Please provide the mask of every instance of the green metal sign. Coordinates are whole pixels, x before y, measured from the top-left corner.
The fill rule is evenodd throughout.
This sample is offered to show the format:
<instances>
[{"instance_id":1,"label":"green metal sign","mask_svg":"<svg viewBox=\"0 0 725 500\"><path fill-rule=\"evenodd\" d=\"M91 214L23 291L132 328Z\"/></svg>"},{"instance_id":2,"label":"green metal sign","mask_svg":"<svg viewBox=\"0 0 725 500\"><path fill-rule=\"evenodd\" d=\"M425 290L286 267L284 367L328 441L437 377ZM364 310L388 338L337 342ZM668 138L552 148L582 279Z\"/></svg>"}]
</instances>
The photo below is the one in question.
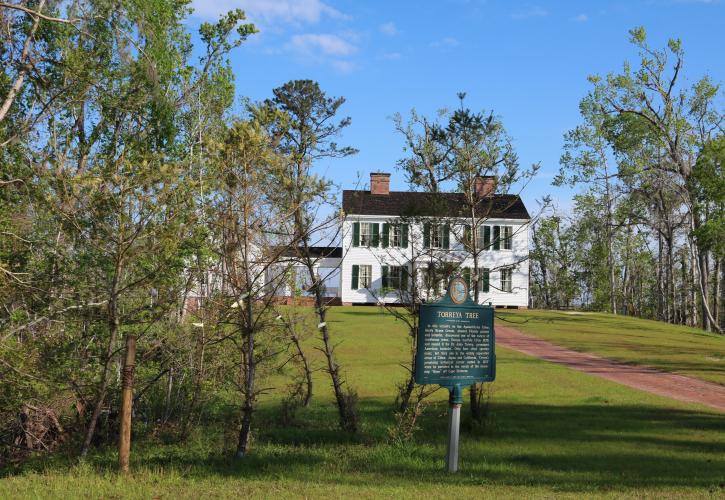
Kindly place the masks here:
<instances>
[{"instance_id":1,"label":"green metal sign","mask_svg":"<svg viewBox=\"0 0 725 500\"><path fill-rule=\"evenodd\" d=\"M480 382L489 382L495 380L496 369L495 346L495 337L493 321L493 307L476 304L469 296L467 283L459 277L451 280L447 294L437 302L428 304L420 304L419 323L415 370L415 381L419 384L436 384L454 389L457 394L453 396L456 400L460 398L460 387Z\"/></svg>"}]
</instances>

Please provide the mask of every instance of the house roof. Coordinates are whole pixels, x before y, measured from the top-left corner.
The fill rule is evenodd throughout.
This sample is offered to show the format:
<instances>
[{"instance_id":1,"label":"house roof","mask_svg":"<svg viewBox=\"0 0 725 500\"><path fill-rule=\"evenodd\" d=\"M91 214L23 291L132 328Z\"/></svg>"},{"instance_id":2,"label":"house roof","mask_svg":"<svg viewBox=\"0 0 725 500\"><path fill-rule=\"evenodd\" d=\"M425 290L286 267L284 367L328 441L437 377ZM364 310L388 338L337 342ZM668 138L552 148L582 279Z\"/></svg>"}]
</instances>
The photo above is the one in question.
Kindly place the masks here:
<instances>
[{"instance_id":1,"label":"house roof","mask_svg":"<svg viewBox=\"0 0 725 500\"><path fill-rule=\"evenodd\" d=\"M465 199L463 193L437 193L392 191L387 195L373 195L370 191L354 190L344 190L342 204L345 213L355 215L408 216L455 217L467 217ZM478 213L488 218L503 218L529 220L530 216L522 200L518 195L504 194L496 194L483 198L478 206Z\"/></svg>"},{"instance_id":2,"label":"house roof","mask_svg":"<svg viewBox=\"0 0 725 500\"><path fill-rule=\"evenodd\" d=\"M318 246L310 246L309 248L310 256L314 258L342 258L342 247ZM294 247L284 249L283 256L288 257L297 257L299 254Z\"/></svg>"}]
</instances>

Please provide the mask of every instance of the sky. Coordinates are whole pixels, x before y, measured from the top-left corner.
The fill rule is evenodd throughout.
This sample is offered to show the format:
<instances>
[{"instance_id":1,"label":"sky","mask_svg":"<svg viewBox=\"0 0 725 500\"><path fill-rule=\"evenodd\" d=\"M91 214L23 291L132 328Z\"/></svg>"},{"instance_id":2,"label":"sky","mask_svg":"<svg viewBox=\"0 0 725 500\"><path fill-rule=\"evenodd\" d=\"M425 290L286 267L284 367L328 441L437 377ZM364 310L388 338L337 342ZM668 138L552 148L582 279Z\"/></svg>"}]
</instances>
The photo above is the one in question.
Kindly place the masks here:
<instances>
[{"instance_id":1,"label":"sky","mask_svg":"<svg viewBox=\"0 0 725 500\"><path fill-rule=\"evenodd\" d=\"M474 110L492 111L502 119L524 167L540 161L542 167L536 179L521 194L532 214L543 196L550 195L560 211L570 210L575 190L550 185L559 168L564 133L581 123L577 105L591 88L586 76L621 71L625 61L638 62L637 50L629 42L628 29L645 26L651 46L664 47L669 38L681 38L685 52L684 81L689 85L707 73L718 83L725 82L725 0L665 0L528 2L483 0L389 1L368 0L192 0L191 30L201 22L217 20L220 14L234 8L243 9L260 30L231 55L238 97L260 100L271 96L272 89L294 79L315 79L328 95L347 98L339 113L353 120L337 142L358 148L358 155L321 163L316 168L343 189L353 189L369 181L369 172L391 172L391 190L408 190L403 173L396 169L396 161L405 156L403 138L395 132L392 115L398 111L405 116L412 108L431 118L438 109L458 106L457 92L467 92L466 104Z\"/></svg>"}]
</instances>

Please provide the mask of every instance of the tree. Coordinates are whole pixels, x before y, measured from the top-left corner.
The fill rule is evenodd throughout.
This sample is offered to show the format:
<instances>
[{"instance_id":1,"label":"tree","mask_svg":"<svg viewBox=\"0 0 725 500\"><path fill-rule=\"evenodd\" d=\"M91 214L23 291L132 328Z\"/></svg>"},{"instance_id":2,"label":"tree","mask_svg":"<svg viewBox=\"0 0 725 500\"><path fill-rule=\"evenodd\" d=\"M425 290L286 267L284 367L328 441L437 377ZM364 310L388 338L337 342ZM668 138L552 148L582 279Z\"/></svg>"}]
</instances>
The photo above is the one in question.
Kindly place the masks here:
<instances>
[{"instance_id":1,"label":"tree","mask_svg":"<svg viewBox=\"0 0 725 500\"><path fill-rule=\"evenodd\" d=\"M214 172L219 181L214 204L216 208L215 237L223 271L222 301L219 313L219 327L229 326L240 353L240 371L239 386L243 399L241 407L241 422L236 451L236 458L246 457L250 449L253 419L257 398L263 390L257 385L260 367L276 355L274 347L274 334L279 329L273 307L276 288L268 279L270 269L279 264L281 256L289 246L279 245L279 238L270 230L284 213L276 203L273 194L283 165L283 158L274 149L273 139L255 117L252 109L250 120L236 122L229 130L220 149L220 157Z\"/></svg>"},{"instance_id":2,"label":"tree","mask_svg":"<svg viewBox=\"0 0 725 500\"><path fill-rule=\"evenodd\" d=\"M653 169L671 177L673 190L680 197L688 219L689 232L688 240L696 271L696 284L700 300L702 327L707 330L721 328L715 323L710 302L708 249L695 237L706 219L709 205L698 198L698 186L693 173L700 154L721 128L725 114L716 108L715 99L720 89L707 77L700 79L689 89L682 88L679 80L683 64L684 53L680 40L670 39L666 50L653 49L648 45L644 28L630 30L631 41L640 51L640 66L635 72L627 63L622 74L610 74L605 79L597 76L589 77L594 86L591 97L607 128L608 137L617 154L625 158L629 166L640 173ZM654 162L651 154L641 154L648 151L662 152Z\"/></svg>"},{"instance_id":3,"label":"tree","mask_svg":"<svg viewBox=\"0 0 725 500\"><path fill-rule=\"evenodd\" d=\"M445 110L439 111L435 119L420 117L413 109L409 122L404 122L400 114L395 114L395 129L403 135L408 156L398 161L399 167L405 172L412 187L421 189L434 195L447 189L454 188L463 195L464 203L460 214L448 214L443 206L440 212L444 227L449 227L447 216L465 217L467 224L460 226L451 224L450 228L457 240L463 244L473 260L473 272L469 280L472 284L474 300L479 303L481 278L480 263L483 252L487 249L483 243L483 226L495 210L505 210L510 207L501 205L492 194L509 194L519 185L525 187L538 171L539 166L535 164L530 169L521 169L510 138L507 134L501 120L491 112L475 112L464 105L465 93L458 93L460 106L451 113ZM443 270L444 276L434 276L432 282L436 283L449 276L452 270L460 268L463 257L455 252L440 253L427 250L431 265L437 260L448 265L438 267ZM471 387L471 405L473 418L480 421L483 389L477 384ZM431 204L436 205L436 197L431 195ZM435 222L426 219L426 224Z\"/></svg>"},{"instance_id":4,"label":"tree","mask_svg":"<svg viewBox=\"0 0 725 500\"><path fill-rule=\"evenodd\" d=\"M279 196L276 203L291 216L291 226L287 231L295 247L296 257L306 268L310 279L309 292L313 295L319 330L337 405L341 427L354 433L357 429L356 398L354 392L345 386L330 335L330 329L326 319L327 307L324 295L324 284L316 269L316 258L310 249L316 242L327 239L332 226L338 225L338 215L334 214L318 219L320 208L331 204L332 182L313 173L313 168L319 161L329 158L342 158L356 153L355 148L338 145L335 139L351 122L349 116L336 121L336 116L345 99L341 97L329 97L322 91L317 83L309 80L295 80L273 90L274 97L265 101L266 108L277 110L286 115L286 119L268 122L280 153L286 157L286 165L276 182Z\"/></svg>"},{"instance_id":5,"label":"tree","mask_svg":"<svg viewBox=\"0 0 725 500\"><path fill-rule=\"evenodd\" d=\"M612 154L610 146L607 140L604 119L598 111L596 102L591 95L582 100L579 107L584 123L565 134L564 153L560 159L561 169L553 184L559 186L565 184L573 185L586 184L590 186L590 192L601 201L606 249L606 260L609 271L607 277L609 285L609 311L617 315L617 287L614 242L617 231L614 219L615 204L617 196L616 171L610 164Z\"/></svg>"},{"instance_id":6,"label":"tree","mask_svg":"<svg viewBox=\"0 0 725 500\"><path fill-rule=\"evenodd\" d=\"M16 315L10 320L17 325L10 333L52 327L51 321L63 320L59 329L71 337L65 345L78 350L54 381L60 386L70 384L79 401L78 408L85 427L81 456L88 452L109 393L114 387L112 366L125 350L119 448L120 469L127 470L130 444L131 412L136 343L164 314L177 309L186 257L199 240L193 204L194 177L187 177L185 151L178 139L178 120L195 91L211 79L221 82L230 75L222 63L227 53L255 31L253 25L241 24L244 14L235 10L215 24L202 24L201 37L206 46L198 67L189 63L191 47L183 25L188 9L179 3L119 3L99 2L74 2L66 7L71 24L54 20L55 35L44 37L50 63L62 54L63 65L48 65L47 76L29 73L24 92L16 94L5 121L13 119L4 143L16 149L21 136L29 168L22 182L34 188L33 210L44 217L33 220L35 233L43 238L32 244L36 258L28 263L28 291L34 302L26 303L27 320L21 322ZM62 328L68 321L80 321L83 328ZM47 19L34 11L30 17ZM126 347L118 345L122 336ZM12 110L31 110L24 114Z\"/></svg>"}]
</instances>

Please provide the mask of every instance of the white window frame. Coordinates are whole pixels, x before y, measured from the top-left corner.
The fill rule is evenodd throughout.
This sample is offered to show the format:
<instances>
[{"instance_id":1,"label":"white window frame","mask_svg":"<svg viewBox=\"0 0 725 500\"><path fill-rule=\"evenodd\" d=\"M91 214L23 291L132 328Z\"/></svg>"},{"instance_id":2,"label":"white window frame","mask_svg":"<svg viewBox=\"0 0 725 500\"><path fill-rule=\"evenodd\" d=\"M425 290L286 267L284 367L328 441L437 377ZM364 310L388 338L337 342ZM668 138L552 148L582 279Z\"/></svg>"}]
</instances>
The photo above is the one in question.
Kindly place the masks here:
<instances>
[{"instance_id":1,"label":"white window frame","mask_svg":"<svg viewBox=\"0 0 725 500\"><path fill-rule=\"evenodd\" d=\"M512 293L513 287L513 268L510 267L506 268L500 268L500 288L502 292Z\"/></svg>"},{"instance_id":2,"label":"white window frame","mask_svg":"<svg viewBox=\"0 0 725 500\"><path fill-rule=\"evenodd\" d=\"M372 265L363 265L358 265L358 289L366 289L371 287L372 283Z\"/></svg>"},{"instance_id":3,"label":"white window frame","mask_svg":"<svg viewBox=\"0 0 725 500\"><path fill-rule=\"evenodd\" d=\"M401 247L402 243L402 228L400 224L390 224L389 229L389 247Z\"/></svg>"},{"instance_id":4,"label":"white window frame","mask_svg":"<svg viewBox=\"0 0 725 500\"><path fill-rule=\"evenodd\" d=\"M360 222L360 246L364 246L369 247L372 245L373 232L372 223L364 222Z\"/></svg>"},{"instance_id":5,"label":"white window frame","mask_svg":"<svg viewBox=\"0 0 725 500\"><path fill-rule=\"evenodd\" d=\"M513 227L509 225L507 226L500 226L500 250L512 250Z\"/></svg>"},{"instance_id":6,"label":"white window frame","mask_svg":"<svg viewBox=\"0 0 725 500\"><path fill-rule=\"evenodd\" d=\"M443 232L445 228L445 224L430 224L429 248L434 249L443 249L444 236Z\"/></svg>"}]
</instances>

